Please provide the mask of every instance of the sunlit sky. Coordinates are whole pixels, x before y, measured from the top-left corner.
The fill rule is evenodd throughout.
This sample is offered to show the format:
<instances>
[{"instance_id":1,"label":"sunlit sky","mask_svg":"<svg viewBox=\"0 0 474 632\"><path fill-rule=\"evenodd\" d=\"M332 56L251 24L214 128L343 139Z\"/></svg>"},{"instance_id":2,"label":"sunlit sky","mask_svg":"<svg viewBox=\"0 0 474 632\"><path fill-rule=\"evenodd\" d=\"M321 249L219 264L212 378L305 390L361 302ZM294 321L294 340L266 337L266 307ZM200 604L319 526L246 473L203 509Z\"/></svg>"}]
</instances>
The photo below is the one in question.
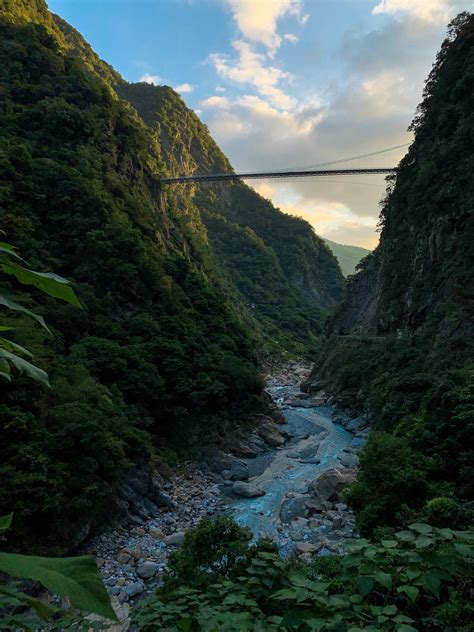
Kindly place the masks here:
<instances>
[{"instance_id":1,"label":"sunlit sky","mask_svg":"<svg viewBox=\"0 0 474 632\"><path fill-rule=\"evenodd\" d=\"M145 81L173 86L209 127L212 134L237 170L278 169L313 164L364 154L409 142L412 136L406 131L421 96L424 81L443 39L447 23L459 10L473 10L473 0L49 0L49 7L78 29L101 57L113 65L129 81ZM250 184L281 209L306 218L320 234L340 243L374 247L379 237L375 230L379 210L378 205L385 188L383 177L365 175L330 180L254 181ZM407 148L347 163L347 167L395 166Z\"/></svg>"}]
</instances>

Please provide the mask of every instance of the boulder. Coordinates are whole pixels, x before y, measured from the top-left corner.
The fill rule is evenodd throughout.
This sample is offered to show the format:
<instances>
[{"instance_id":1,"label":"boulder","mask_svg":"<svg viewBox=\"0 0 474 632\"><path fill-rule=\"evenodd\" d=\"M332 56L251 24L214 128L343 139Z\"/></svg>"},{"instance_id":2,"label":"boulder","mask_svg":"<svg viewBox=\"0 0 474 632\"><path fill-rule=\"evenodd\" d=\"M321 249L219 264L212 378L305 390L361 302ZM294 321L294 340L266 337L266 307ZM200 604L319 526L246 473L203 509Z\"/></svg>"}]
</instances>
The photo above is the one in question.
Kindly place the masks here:
<instances>
[{"instance_id":1,"label":"boulder","mask_svg":"<svg viewBox=\"0 0 474 632\"><path fill-rule=\"evenodd\" d=\"M280 520L284 523L289 524L295 517L303 517L305 514L305 510L306 504L310 498L309 496L298 496L300 497L288 498L284 500L280 508Z\"/></svg>"},{"instance_id":2,"label":"boulder","mask_svg":"<svg viewBox=\"0 0 474 632\"><path fill-rule=\"evenodd\" d=\"M278 430L273 426L275 425L265 424L259 428L259 435L269 446L273 447L277 447L282 446L285 442L285 440Z\"/></svg>"},{"instance_id":3,"label":"boulder","mask_svg":"<svg viewBox=\"0 0 474 632\"><path fill-rule=\"evenodd\" d=\"M313 543L307 542L298 542L296 545L295 549L297 554L299 555L306 554L312 554L318 551L319 547L319 545Z\"/></svg>"},{"instance_id":4,"label":"boulder","mask_svg":"<svg viewBox=\"0 0 474 632\"><path fill-rule=\"evenodd\" d=\"M360 417L356 417L356 418L349 421L345 426L348 431L352 432L356 432L365 428L367 424L366 420Z\"/></svg>"},{"instance_id":5,"label":"boulder","mask_svg":"<svg viewBox=\"0 0 474 632\"><path fill-rule=\"evenodd\" d=\"M165 545L170 546L179 547L183 545L185 537L185 532L183 531L178 531L164 538L163 541Z\"/></svg>"},{"instance_id":6,"label":"boulder","mask_svg":"<svg viewBox=\"0 0 474 632\"><path fill-rule=\"evenodd\" d=\"M233 483L232 489L233 493L239 496L250 498L257 497L265 495L265 491L264 491L249 483L242 481L237 481Z\"/></svg>"},{"instance_id":7,"label":"boulder","mask_svg":"<svg viewBox=\"0 0 474 632\"><path fill-rule=\"evenodd\" d=\"M149 561L145 561L137 565L136 571L138 576L143 579L150 579L155 575L158 570L159 566L155 562Z\"/></svg>"},{"instance_id":8,"label":"boulder","mask_svg":"<svg viewBox=\"0 0 474 632\"><path fill-rule=\"evenodd\" d=\"M344 453L344 452L338 457L341 464L346 468L354 468L358 467L359 463L359 459L357 455L353 453Z\"/></svg>"},{"instance_id":9,"label":"boulder","mask_svg":"<svg viewBox=\"0 0 474 632\"><path fill-rule=\"evenodd\" d=\"M339 495L344 488L355 480L356 476L356 470L349 468L331 468L319 474L313 482L309 486L309 492L321 499L332 502L339 501Z\"/></svg>"},{"instance_id":10,"label":"boulder","mask_svg":"<svg viewBox=\"0 0 474 632\"><path fill-rule=\"evenodd\" d=\"M124 591L128 597L128 598L132 598L137 596L138 595L143 592L144 588L144 584L141 582L132 582L134 583L129 584L125 587Z\"/></svg>"}]
</instances>

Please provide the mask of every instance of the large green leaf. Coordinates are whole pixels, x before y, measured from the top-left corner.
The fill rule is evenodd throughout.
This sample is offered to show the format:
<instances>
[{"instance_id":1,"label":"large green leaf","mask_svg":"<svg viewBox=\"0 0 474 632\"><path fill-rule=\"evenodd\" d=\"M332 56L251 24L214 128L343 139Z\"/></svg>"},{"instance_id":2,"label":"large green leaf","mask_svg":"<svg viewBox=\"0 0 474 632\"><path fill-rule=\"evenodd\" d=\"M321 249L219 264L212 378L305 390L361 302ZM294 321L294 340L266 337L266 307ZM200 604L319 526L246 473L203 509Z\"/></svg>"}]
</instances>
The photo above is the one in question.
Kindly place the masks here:
<instances>
[{"instance_id":1,"label":"large green leaf","mask_svg":"<svg viewBox=\"0 0 474 632\"><path fill-rule=\"evenodd\" d=\"M98 573L96 563L92 556L83 556L68 558L53 558L30 556L1 552L0 557L0 570L12 576L38 581L51 592L68 598L72 606L84 611L94 613L111 620L118 620L113 610L106 590Z\"/></svg>"},{"instance_id":2,"label":"large green leaf","mask_svg":"<svg viewBox=\"0 0 474 632\"><path fill-rule=\"evenodd\" d=\"M9 528L10 528L13 517L13 513L9 513L11 514L0 516L0 533L2 533L8 529Z\"/></svg>"},{"instance_id":3,"label":"large green leaf","mask_svg":"<svg viewBox=\"0 0 474 632\"><path fill-rule=\"evenodd\" d=\"M69 281L53 273L41 273L30 270L15 263L7 262L2 264L2 268L5 273L14 275L21 284L32 285L36 287L54 298L58 298L76 306L82 307L74 292Z\"/></svg>"},{"instance_id":4,"label":"large green leaf","mask_svg":"<svg viewBox=\"0 0 474 632\"><path fill-rule=\"evenodd\" d=\"M23 354L30 358L34 358L33 357L32 353L23 347L7 339L0 337L0 346L1 346L8 351L13 352L18 352Z\"/></svg>"},{"instance_id":5,"label":"large green leaf","mask_svg":"<svg viewBox=\"0 0 474 632\"><path fill-rule=\"evenodd\" d=\"M46 372L32 364L26 360L0 347L0 359L5 360L15 367L19 372L49 387L48 376Z\"/></svg>"},{"instance_id":6,"label":"large green leaf","mask_svg":"<svg viewBox=\"0 0 474 632\"><path fill-rule=\"evenodd\" d=\"M2 289L0 295L0 304L12 310L21 312L33 318L45 329L50 333L51 333L45 322L43 318L27 308L26 308L17 301L15 295Z\"/></svg>"},{"instance_id":7,"label":"large green leaf","mask_svg":"<svg viewBox=\"0 0 474 632\"><path fill-rule=\"evenodd\" d=\"M0 242L0 254L2 253L16 258L19 260L23 261L23 260L17 253L15 247L9 244L4 242Z\"/></svg>"}]
</instances>

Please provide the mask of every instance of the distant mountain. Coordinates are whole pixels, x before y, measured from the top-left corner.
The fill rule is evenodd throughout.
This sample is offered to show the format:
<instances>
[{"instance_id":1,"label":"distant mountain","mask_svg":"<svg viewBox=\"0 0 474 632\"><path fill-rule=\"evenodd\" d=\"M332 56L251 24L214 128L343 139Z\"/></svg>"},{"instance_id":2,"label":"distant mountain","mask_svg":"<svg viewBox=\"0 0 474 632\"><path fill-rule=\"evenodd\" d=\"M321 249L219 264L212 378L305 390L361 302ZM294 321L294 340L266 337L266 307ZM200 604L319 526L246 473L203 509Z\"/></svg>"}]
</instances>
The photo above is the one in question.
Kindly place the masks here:
<instances>
[{"instance_id":1,"label":"distant mountain","mask_svg":"<svg viewBox=\"0 0 474 632\"><path fill-rule=\"evenodd\" d=\"M370 254L371 250L356 246L339 244L328 239L324 238L324 240L331 250L337 259L341 268L342 272L345 277L354 274L357 264L365 257Z\"/></svg>"}]
</instances>

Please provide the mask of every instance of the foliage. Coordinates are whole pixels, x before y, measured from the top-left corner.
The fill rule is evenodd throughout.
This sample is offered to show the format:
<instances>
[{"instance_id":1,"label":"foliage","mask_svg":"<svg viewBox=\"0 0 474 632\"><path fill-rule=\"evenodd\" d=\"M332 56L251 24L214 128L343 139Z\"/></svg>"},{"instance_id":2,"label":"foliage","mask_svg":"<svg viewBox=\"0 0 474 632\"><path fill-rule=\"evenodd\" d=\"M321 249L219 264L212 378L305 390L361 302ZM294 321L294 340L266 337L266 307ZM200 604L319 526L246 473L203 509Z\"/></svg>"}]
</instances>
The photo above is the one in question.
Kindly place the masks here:
<instances>
[{"instance_id":1,"label":"foliage","mask_svg":"<svg viewBox=\"0 0 474 632\"><path fill-rule=\"evenodd\" d=\"M68 281L52 273L39 273L26 268L18 263L23 261L12 245L0 241L0 269L4 274L13 276L22 284L35 286L46 294L80 307L80 304ZM32 355L27 349L8 339L0 337L0 377L11 383L11 367L17 369L20 374L24 374L33 379L45 385L49 386L47 374L20 356L25 356L31 359ZM0 288L0 305L8 309L25 314L32 317L42 326L49 331L43 318L22 305L22 297L17 295L8 288ZM1 325L0 331L13 331L12 327Z\"/></svg>"},{"instance_id":2,"label":"foliage","mask_svg":"<svg viewBox=\"0 0 474 632\"><path fill-rule=\"evenodd\" d=\"M359 272L348 280L348 296L331 323L332 336L316 363L315 374L331 389L338 391L341 403L353 402L369 416L375 430L385 433L370 439L362 455L360 477L348 497L357 509L359 527L369 535L379 526L400 526L415 515L434 524L457 525L467 520L474 490L472 474L474 417L474 320L474 262L473 251L474 221L472 84L474 79L474 14L462 13L453 21L426 84L423 99L412 126L416 138L388 186L381 212L381 242L374 252L361 262ZM447 523L448 506L457 507ZM449 499L429 505L431 500L441 497ZM398 466L389 450L401 460Z\"/></svg>"},{"instance_id":3,"label":"foliage","mask_svg":"<svg viewBox=\"0 0 474 632\"><path fill-rule=\"evenodd\" d=\"M331 307L342 297L344 282L336 260L323 242L305 220L281 212L250 188L239 182L195 188L187 185L182 187L168 187L165 192L167 200L174 200L181 209L197 208L202 217L216 262L226 275L228 283L228 292L234 295L234 300L242 305L245 316L257 330L260 346L266 352L281 356L287 354L313 356L318 347L325 310ZM131 102L148 125L162 152L162 156L168 170L174 174L198 171L202 173L233 171L230 164L211 137L207 128L173 90L165 86L140 84L122 84L117 88L120 95Z\"/></svg>"},{"instance_id":4,"label":"foliage","mask_svg":"<svg viewBox=\"0 0 474 632\"><path fill-rule=\"evenodd\" d=\"M213 582L218 578L228 578L236 574L246 561L249 553L249 532L224 515L214 519L204 518L198 526L187 531L183 546L169 556L167 572L165 576L164 593L183 585L195 588L199 588Z\"/></svg>"},{"instance_id":5,"label":"foliage","mask_svg":"<svg viewBox=\"0 0 474 632\"><path fill-rule=\"evenodd\" d=\"M327 239L324 240L329 247L337 259L341 268L343 275L347 277L355 273L357 267L363 259L372 252L368 249L356 246L346 245L339 244Z\"/></svg>"},{"instance_id":6,"label":"foliage","mask_svg":"<svg viewBox=\"0 0 474 632\"><path fill-rule=\"evenodd\" d=\"M3 576L0 582L0 629L37 630L39 625L43 627L44 621L52 617L60 618L64 610L54 606L47 599L34 597L24 591L21 583L11 579L32 580L40 583L52 593L68 600L72 608L90 613L94 613L106 619L116 620L116 616L111 606L107 592L98 573L97 566L94 558L90 556L83 556L71 558L52 558L29 556L0 552L0 571L10 577L6 582ZM13 514L0 517L0 535L10 528ZM81 614L75 614L75 618L81 618Z\"/></svg>"},{"instance_id":7,"label":"foliage","mask_svg":"<svg viewBox=\"0 0 474 632\"><path fill-rule=\"evenodd\" d=\"M356 540L349 544L347 555L331 558L335 564L316 562L314 566L282 560L275 552L257 552L238 576L230 579L215 576L215 581L200 589L185 584L171 592L150 598L137 609L133 622L136 628L145 632L153 630L240 630L315 630L319 631L394 630L401 632L420 630L451 629L469 624L474 610L467 599L473 580L471 560L474 554L474 533L434 528L427 524L413 523L407 530L395 533L393 537L374 544L366 540Z\"/></svg>"},{"instance_id":8,"label":"foliage","mask_svg":"<svg viewBox=\"0 0 474 632\"><path fill-rule=\"evenodd\" d=\"M28 14L25 2L20 17L2 13L0 28L0 146L0 219L9 241L21 245L22 253L36 269L52 268L74 282L84 310L43 298L35 312L47 321L53 336L50 340L26 318L7 318L5 326L15 326L11 342L28 348L50 377L51 393L29 385L21 378L7 389L0 384L2 403L0 461L0 509L15 511L20 525L9 540L9 546L38 551L38 545L60 552L74 545L100 513L110 514L110 500L123 472L132 465L147 463L154 442L176 440L181 449L238 420L260 404L262 384L258 372L254 336L226 293L224 282L214 262L198 212L191 203L184 213L172 199L163 206L156 177L163 169L159 145L133 109L115 95L94 59L79 41L74 43L75 58L65 53L70 50L43 10Z\"/></svg>"}]
</instances>

